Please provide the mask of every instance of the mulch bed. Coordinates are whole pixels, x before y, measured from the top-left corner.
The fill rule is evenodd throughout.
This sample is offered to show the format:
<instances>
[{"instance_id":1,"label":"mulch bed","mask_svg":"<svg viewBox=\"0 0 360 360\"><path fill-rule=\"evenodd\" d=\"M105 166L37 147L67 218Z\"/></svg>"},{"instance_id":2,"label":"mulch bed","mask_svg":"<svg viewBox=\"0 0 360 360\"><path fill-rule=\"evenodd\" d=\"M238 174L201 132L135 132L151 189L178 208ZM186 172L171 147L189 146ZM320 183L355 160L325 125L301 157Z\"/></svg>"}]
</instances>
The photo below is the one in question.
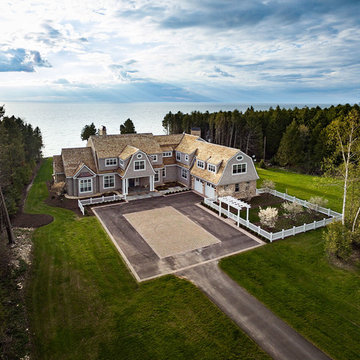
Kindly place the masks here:
<instances>
[{"instance_id":1,"label":"mulch bed","mask_svg":"<svg viewBox=\"0 0 360 360\"><path fill-rule=\"evenodd\" d=\"M245 201L250 204L252 209L260 207L260 206L264 208L269 206L273 206L285 202L284 199L278 197L268 193L264 193L262 194L254 197L249 201Z\"/></svg>"}]
</instances>

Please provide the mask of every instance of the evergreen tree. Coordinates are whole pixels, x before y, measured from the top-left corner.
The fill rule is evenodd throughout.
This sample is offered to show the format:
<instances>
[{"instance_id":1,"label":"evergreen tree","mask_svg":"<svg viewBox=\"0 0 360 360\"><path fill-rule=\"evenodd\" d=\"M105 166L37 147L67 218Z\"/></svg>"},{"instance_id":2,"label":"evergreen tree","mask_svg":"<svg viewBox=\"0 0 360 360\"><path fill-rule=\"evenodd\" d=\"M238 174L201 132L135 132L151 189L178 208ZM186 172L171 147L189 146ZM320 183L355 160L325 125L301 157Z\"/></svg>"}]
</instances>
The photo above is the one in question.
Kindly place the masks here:
<instances>
[{"instance_id":1,"label":"evergreen tree","mask_svg":"<svg viewBox=\"0 0 360 360\"><path fill-rule=\"evenodd\" d=\"M93 122L89 125L85 125L81 132L81 139L84 141L88 140L90 136L95 135L96 135L96 128Z\"/></svg>"},{"instance_id":2,"label":"evergreen tree","mask_svg":"<svg viewBox=\"0 0 360 360\"><path fill-rule=\"evenodd\" d=\"M130 118L129 118L124 122L125 123L120 125L120 133L123 134L132 134L136 133L134 124Z\"/></svg>"},{"instance_id":3,"label":"evergreen tree","mask_svg":"<svg viewBox=\"0 0 360 360\"><path fill-rule=\"evenodd\" d=\"M304 157L304 152L303 154L304 147L303 138L299 128L295 120L287 127L285 132L281 140L279 148L276 156L277 160L281 166L295 166L302 162Z\"/></svg>"}]
</instances>

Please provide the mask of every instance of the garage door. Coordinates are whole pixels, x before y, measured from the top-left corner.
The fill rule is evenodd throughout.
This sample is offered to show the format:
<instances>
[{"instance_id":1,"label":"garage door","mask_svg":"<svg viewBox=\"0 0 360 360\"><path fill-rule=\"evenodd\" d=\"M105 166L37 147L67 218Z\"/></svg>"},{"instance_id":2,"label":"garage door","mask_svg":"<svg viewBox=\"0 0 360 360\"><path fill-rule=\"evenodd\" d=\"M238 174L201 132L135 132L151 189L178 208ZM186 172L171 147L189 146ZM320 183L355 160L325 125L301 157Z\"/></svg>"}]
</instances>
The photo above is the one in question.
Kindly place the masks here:
<instances>
[{"instance_id":1,"label":"garage door","mask_svg":"<svg viewBox=\"0 0 360 360\"><path fill-rule=\"evenodd\" d=\"M197 178L195 178L194 185L194 187L195 191L200 192L198 193L203 194L203 184L202 180L201 180Z\"/></svg>"},{"instance_id":2,"label":"garage door","mask_svg":"<svg viewBox=\"0 0 360 360\"><path fill-rule=\"evenodd\" d=\"M205 188L205 196L211 198L215 198L215 186L209 183L206 183Z\"/></svg>"}]
</instances>

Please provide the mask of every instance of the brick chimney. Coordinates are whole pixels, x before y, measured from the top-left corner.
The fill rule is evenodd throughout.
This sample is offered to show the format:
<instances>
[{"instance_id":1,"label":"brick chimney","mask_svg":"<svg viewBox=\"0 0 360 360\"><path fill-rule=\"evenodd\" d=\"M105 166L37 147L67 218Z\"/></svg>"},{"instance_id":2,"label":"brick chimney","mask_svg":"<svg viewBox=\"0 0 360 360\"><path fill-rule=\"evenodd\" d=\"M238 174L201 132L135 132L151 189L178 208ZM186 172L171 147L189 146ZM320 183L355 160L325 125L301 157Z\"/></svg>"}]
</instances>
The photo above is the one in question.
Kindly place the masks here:
<instances>
[{"instance_id":1,"label":"brick chimney","mask_svg":"<svg viewBox=\"0 0 360 360\"><path fill-rule=\"evenodd\" d=\"M192 128L191 129L191 135L193 135L201 137L201 129L198 127L194 127Z\"/></svg>"},{"instance_id":2,"label":"brick chimney","mask_svg":"<svg viewBox=\"0 0 360 360\"><path fill-rule=\"evenodd\" d=\"M99 129L99 136L105 136L107 135L106 128L105 126L101 126Z\"/></svg>"}]
</instances>

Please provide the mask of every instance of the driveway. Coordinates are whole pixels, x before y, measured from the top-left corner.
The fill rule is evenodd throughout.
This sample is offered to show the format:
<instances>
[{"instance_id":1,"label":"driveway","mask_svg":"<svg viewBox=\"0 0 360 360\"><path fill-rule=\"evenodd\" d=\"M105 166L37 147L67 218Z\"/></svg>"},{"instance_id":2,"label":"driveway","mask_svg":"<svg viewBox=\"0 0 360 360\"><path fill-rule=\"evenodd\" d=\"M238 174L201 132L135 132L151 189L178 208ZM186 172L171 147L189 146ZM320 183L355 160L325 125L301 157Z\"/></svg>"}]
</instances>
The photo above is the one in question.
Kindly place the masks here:
<instances>
[{"instance_id":1,"label":"driveway","mask_svg":"<svg viewBox=\"0 0 360 360\"><path fill-rule=\"evenodd\" d=\"M237 228L219 219L217 215L199 206L202 198L193 192L188 192L175 195L151 198L93 208L94 213L99 219L135 277L139 281L143 281L191 267L250 249L264 244L255 238L249 236ZM172 207L196 225L201 227L218 241L207 246L202 247L165 257L160 257L144 238L140 235L140 231L144 236L144 224L136 228L126 218L127 214L131 214L148 210L164 208ZM174 226L175 231L180 232L179 228Z\"/></svg>"},{"instance_id":2,"label":"driveway","mask_svg":"<svg viewBox=\"0 0 360 360\"><path fill-rule=\"evenodd\" d=\"M225 274L217 265L217 260L209 263L197 266L177 273L178 275L191 281L198 287L225 313L273 358L280 360L330 360L330 358L322 352L269 310L260 302Z\"/></svg>"}]
</instances>

